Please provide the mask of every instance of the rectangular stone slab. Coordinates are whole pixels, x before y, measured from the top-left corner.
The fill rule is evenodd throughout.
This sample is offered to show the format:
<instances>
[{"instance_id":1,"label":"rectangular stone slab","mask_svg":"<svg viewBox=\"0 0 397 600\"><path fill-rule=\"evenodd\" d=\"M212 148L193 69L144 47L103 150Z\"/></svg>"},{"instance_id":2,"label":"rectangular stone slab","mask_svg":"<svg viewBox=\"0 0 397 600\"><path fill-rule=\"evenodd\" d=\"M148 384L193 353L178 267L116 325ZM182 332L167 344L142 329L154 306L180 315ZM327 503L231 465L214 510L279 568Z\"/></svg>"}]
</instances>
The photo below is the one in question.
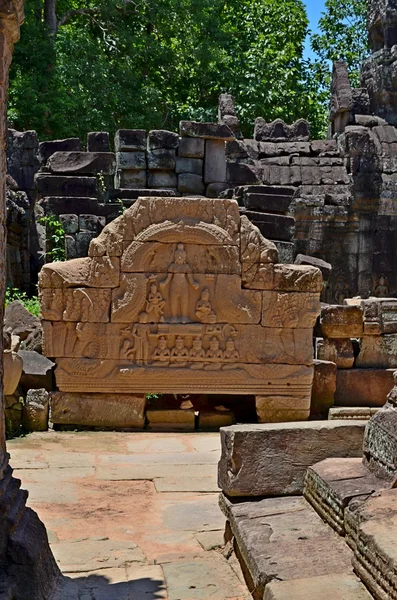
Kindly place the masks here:
<instances>
[{"instance_id":1,"label":"rectangular stone slab","mask_svg":"<svg viewBox=\"0 0 397 600\"><path fill-rule=\"evenodd\" d=\"M346 370L337 370L337 382L335 396L335 406L360 407L382 407L386 402L387 396L391 391L394 385L394 381L393 377L394 369L350 369Z\"/></svg>"},{"instance_id":2,"label":"rectangular stone slab","mask_svg":"<svg viewBox=\"0 0 397 600\"><path fill-rule=\"evenodd\" d=\"M144 394L137 395L125 394L87 394L81 393L77 394L56 392L51 395L51 420L54 424L127 429L143 429L145 422L145 410L146 398Z\"/></svg>"},{"instance_id":3,"label":"rectangular stone slab","mask_svg":"<svg viewBox=\"0 0 397 600\"><path fill-rule=\"evenodd\" d=\"M365 587L354 574L337 574L318 577L295 579L291 581L276 581L269 583L266 587L265 593L263 600L305 600L334 600L338 599L349 600L370 600L373 598L369 593Z\"/></svg>"},{"instance_id":4,"label":"rectangular stone slab","mask_svg":"<svg viewBox=\"0 0 397 600\"><path fill-rule=\"evenodd\" d=\"M56 360L57 366L56 373L57 385L61 391L115 393L145 393L149 390L153 393L209 393L241 395L266 393L278 396L300 394L310 395L313 376L313 367L297 365L243 365L233 370L203 370L151 368L145 366L133 365L127 361L119 361L105 360L60 358Z\"/></svg>"},{"instance_id":5,"label":"rectangular stone slab","mask_svg":"<svg viewBox=\"0 0 397 600\"><path fill-rule=\"evenodd\" d=\"M314 422L232 426L221 430L222 455L219 463L218 480L219 486L227 496L269 496L301 494L303 490L303 483L307 467L326 458L333 457L361 457L365 422L327 421Z\"/></svg>"},{"instance_id":6,"label":"rectangular stone slab","mask_svg":"<svg viewBox=\"0 0 397 600\"><path fill-rule=\"evenodd\" d=\"M350 574L352 553L343 540L337 536L321 519L303 498L294 496L287 498L271 498L247 502L230 501L221 493L220 506L229 522L237 543L240 556L248 569L258 598L261 598L267 584L273 580L292 581L304 578L337 574Z\"/></svg>"}]
</instances>

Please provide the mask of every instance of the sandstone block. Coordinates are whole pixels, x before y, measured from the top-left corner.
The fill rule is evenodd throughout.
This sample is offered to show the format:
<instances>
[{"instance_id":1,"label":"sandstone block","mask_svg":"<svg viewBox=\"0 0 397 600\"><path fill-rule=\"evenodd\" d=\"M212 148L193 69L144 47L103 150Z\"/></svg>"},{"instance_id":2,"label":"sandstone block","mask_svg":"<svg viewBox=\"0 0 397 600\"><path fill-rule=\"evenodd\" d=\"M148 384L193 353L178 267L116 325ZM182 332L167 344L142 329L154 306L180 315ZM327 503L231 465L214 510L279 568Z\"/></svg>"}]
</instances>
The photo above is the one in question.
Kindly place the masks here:
<instances>
[{"instance_id":1,"label":"sandstone block","mask_svg":"<svg viewBox=\"0 0 397 600\"><path fill-rule=\"evenodd\" d=\"M110 174L114 174L116 167L116 159L114 153L106 152L55 152L49 159L47 165L51 173L57 174L72 175L80 174L83 175L96 175L97 173Z\"/></svg>"},{"instance_id":2,"label":"sandstone block","mask_svg":"<svg viewBox=\"0 0 397 600\"><path fill-rule=\"evenodd\" d=\"M148 173L148 186L155 188L177 188L177 175L172 171L164 171L158 170L160 171L153 171Z\"/></svg>"},{"instance_id":3,"label":"sandstone block","mask_svg":"<svg viewBox=\"0 0 397 600\"><path fill-rule=\"evenodd\" d=\"M199 414L198 425L198 429L209 430L218 430L222 427L234 425L236 419L234 413L231 411L224 411L224 412L205 410L200 410Z\"/></svg>"},{"instance_id":4,"label":"sandstone block","mask_svg":"<svg viewBox=\"0 0 397 600\"><path fill-rule=\"evenodd\" d=\"M373 417L381 408L355 407L334 407L329 410L328 417L329 420L364 420L366 421Z\"/></svg>"},{"instance_id":5,"label":"sandstone block","mask_svg":"<svg viewBox=\"0 0 397 600\"><path fill-rule=\"evenodd\" d=\"M318 294L314 293L301 293L269 291L262 292L262 317L261 324L265 327L279 327L296 328L296 327L312 329L315 324L320 311L320 303Z\"/></svg>"},{"instance_id":6,"label":"sandstone block","mask_svg":"<svg viewBox=\"0 0 397 600\"><path fill-rule=\"evenodd\" d=\"M206 196L209 198L216 198L220 197L221 193L229 189L229 184L226 182L222 183L211 183L206 186ZM230 192L233 190L229 190Z\"/></svg>"},{"instance_id":7,"label":"sandstone block","mask_svg":"<svg viewBox=\"0 0 397 600\"><path fill-rule=\"evenodd\" d=\"M82 213L86 213L96 212L98 204L96 198L61 196L50 196L40 200L40 204L44 209L46 214L50 216L50 214L59 216L62 214L73 214L78 215Z\"/></svg>"},{"instance_id":8,"label":"sandstone block","mask_svg":"<svg viewBox=\"0 0 397 600\"><path fill-rule=\"evenodd\" d=\"M323 276L324 282L327 282L331 274L332 270L332 265L324 260L315 257L307 256L302 254L298 254L294 262L299 265L308 265L316 267L320 269Z\"/></svg>"},{"instance_id":9,"label":"sandstone block","mask_svg":"<svg viewBox=\"0 0 397 600\"><path fill-rule=\"evenodd\" d=\"M65 255L67 260L78 258L76 244L75 235L70 235L66 234L65 237Z\"/></svg>"},{"instance_id":10,"label":"sandstone block","mask_svg":"<svg viewBox=\"0 0 397 600\"><path fill-rule=\"evenodd\" d=\"M296 579L289 581L275 581L271 582L266 586L264 600L292 600L317 600L320 598L323 600L334 600L338 599L349 600L371 600L371 596L361 581L354 574L336 574L319 577Z\"/></svg>"},{"instance_id":11,"label":"sandstone block","mask_svg":"<svg viewBox=\"0 0 397 600\"><path fill-rule=\"evenodd\" d=\"M190 173L202 176L203 166L203 162L201 159L177 156L176 159L176 173ZM181 138L184 139L189 139L187 138Z\"/></svg>"},{"instance_id":12,"label":"sandstone block","mask_svg":"<svg viewBox=\"0 0 397 600\"><path fill-rule=\"evenodd\" d=\"M43 173L39 173L35 176L35 180L40 197L57 196L70 196L95 198L97 195L97 181L95 177L81 176L79 177L55 175L50 175Z\"/></svg>"},{"instance_id":13,"label":"sandstone block","mask_svg":"<svg viewBox=\"0 0 397 600\"><path fill-rule=\"evenodd\" d=\"M355 359L353 345L350 339L326 338L317 342L317 358L322 361L329 361L335 363L339 369L349 369L353 367Z\"/></svg>"},{"instance_id":14,"label":"sandstone block","mask_svg":"<svg viewBox=\"0 0 397 600\"><path fill-rule=\"evenodd\" d=\"M21 341L25 340L33 330L40 328L40 319L27 310L20 301L13 301L5 307L4 320L4 330L15 335L18 335Z\"/></svg>"},{"instance_id":15,"label":"sandstone block","mask_svg":"<svg viewBox=\"0 0 397 600\"><path fill-rule=\"evenodd\" d=\"M141 129L132 130L123 129L116 131L115 138L115 152L130 151L146 151L146 131Z\"/></svg>"},{"instance_id":16,"label":"sandstone block","mask_svg":"<svg viewBox=\"0 0 397 600\"><path fill-rule=\"evenodd\" d=\"M26 402L23 408L22 417L22 425L24 430L29 431L47 431L48 427L49 407L49 393L44 389L37 389L33 390L28 390L26 398Z\"/></svg>"},{"instance_id":17,"label":"sandstone block","mask_svg":"<svg viewBox=\"0 0 397 600\"><path fill-rule=\"evenodd\" d=\"M110 141L108 132L89 132L87 135L87 152L110 152Z\"/></svg>"},{"instance_id":18,"label":"sandstone block","mask_svg":"<svg viewBox=\"0 0 397 600\"><path fill-rule=\"evenodd\" d=\"M363 313L361 307L357 306L339 305L323 305L320 317L320 327L323 336L329 338L350 338L361 337L363 334Z\"/></svg>"},{"instance_id":19,"label":"sandstone block","mask_svg":"<svg viewBox=\"0 0 397 600\"><path fill-rule=\"evenodd\" d=\"M109 321L111 296L111 289L81 288L74 288L72 289L67 289L63 291L62 301L64 305L63 320L77 322L100 322L105 323Z\"/></svg>"},{"instance_id":20,"label":"sandstone block","mask_svg":"<svg viewBox=\"0 0 397 600\"><path fill-rule=\"evenodd\" d=\"M338 370L337 375L337 387L335 395L335 405L347 407L382 407L386 402L387 396L393 388L393 369L362 369L356 368L349 370Z\"/></svg>"},{"instance_id":21,"label":"sandstone block","mask_svg":"<svg viewBox=\"0 0 397 600\"><path fill-rule=\"evenodd\" d=\"M182 137L189 136L187 137L210 139L229 141L235 139L235 134L227 125L214 123L205 123L190 121L180 121L180 134Z\"/></svg>"},{"instance_id":22,"label":"sandstone block","mask_svg":"<svg viewBox=\"0 0 397 600\"><path fill-rule=\"evenodd\" d=\"M148 430L174 430L191 431L195 429L195 414L194 409L183 410L179 409L153 409L155 408L147 410Z\"/></svg>"},{"instance_id":23,"label":"sandstone block","mask_svg":"<svg viewBox=\"0 0 397 600\"><path fill-rule=\"evenodd\" d=\"M356 366L359 368L376 368L380 369L397 368L397 334L391 334L389 335L377 336L373 335L365 336L360 340L360 352L356 360Z\"/></svg>"},{"instance_id":24,"label":"sandstone block","mask_svg":"<svg viewBox=\"0 0 397 600\"><path fill-rule=\"evenodd\" d=\"M113 256L97 256L93 258L80 258L65 262L47 263L42 269L39 276L39 284L41 289L48 288L55 289L64 287L67 288L72 287L114 288L118 286L120 278L120 258Z\"/></svg>"},{"instance_id":25,"label":"sandstone block","mask_svg":"<svg viewBox=\"0 0 397 600\"><path fill-rule=\"evenodd\" d=\"M204 195L205 189L202 176L190 173L180 173L178 176L178 191L182 194L191 194Z\"/></svg>"},{"instance_id":26,"label":"sandstone block","mask_svg":"<svg viewBox=\"0 0 397 600\"><path fill-rule=\"evenodd\" d=\"M314 360L314 376L311 401L311 415L317 417L321 416L323 418L327 415L327 411L334 405L334 397L336 389L336 383L337 369L335 363L322 360Z\"/></svg>"},{"instance_id":27,"label":"sandstone block","mask_svg":"<svg viewBox=\"0 0 397 600\"><path fill-rule=\"evenodd\" d=\"M200 159L204 158L205 148L205 139L195 138L183 137L179 139L178 155L179 157L196 158Z\"/></svg>"},{"instance_id":28,"label":"sandstone block","mask_svg":"<svg viewBox=\"0 0 397 600\"><path fill-rule=\"evenodd\" d=\"M313 422L302 423L287 423L252 425L238 425L221 429L222 453L218 469L218 485L227 496L277 496L302 494L304 479L307 467L321 460L331 457L361 457L365 423L352 423L331 421Z\"/></svg>"},{"instance_id":29,"label":"sandstone block","mask_svg":"<svg viewBox=\"0 0 397 600\"><path fill-rule=\"evenodd\" d=\"M106 221L105 217L88 214L81 214L78 219L79 223L79 227L80 231L89 231L94 233L99 234L105 225Z\"/></svg>"},{"instance_id":30,"label":"sandstone block","mask_svg":"<svg viewBox=\"0 0 397 600\"><path fill-rule=\"evenodd\" d=\"M240 163L233 161L227 161L226 166L226 181L232 184L239 185L250 184L254 184L259 183L260 178L260 174L258 169L252 165L244 163Z\"/></svg>"},{"instance_id":31,"label":"sandstone block","mask_svg":"<svg viewBox=\"0 0 397 600\"><path fill-rule=\"evenodd\" d=\"M313 267L296 265L270 264L261 268L252 281L245 283L245 288L267 290L276 290L282 292L304 292L317 293L322 291L323 283L321 273L319 269Z\"/></svg>"},{"instance_id":32,"label":"sandstone block","mask_svg":"<svg viewBox=\"0 0 397 600\"><path fill-rule=\"evenodd\" d=\"M150 150L162 149L175 150L178 146L179 141L179 137L176 133L165 130L151 130L148 135L147 144L147 149Z\"/></svg>"},{"instance_id":33,"label":"sandstone block","mask_svg":"<svg viewBox=\"0 0 397 600\"><path fill-rule=\"evenodd\" d=\"M204 181L206 184L216 182L224 182L226 179L226 165L225 146L225 142L220 140L206 140L204 171Z\"/></svg>"},{"instance_id":34,"label":"sandstone block","mask_svg":"<svg viewBox=\"0 0 397 600\"><path fill-rule=\"evenodd\" d=\"M284 213L288 212L291 203L293 198L292 196L284 196L276 194L267 194L251 192L244 195L244 204L247 210L254 211L258 211L267 213L271 212Z\"/></svg>"},{"instance_id":35,"label":"sandstone block","mask_svg":"<svg viewBox=\"0 0 397 600\"><path fill-rule=\"evenodd\" d=\"M40 163L41 165L45 165L50 156L56 152L81 151L81 144L79 138L67 138L69 139L47 141L39 143L39 150L38 154Z\"/></svg>"},{"instance_id":36,"label":"sandstone block","mask_svg":"<svg viewBox=\"0 0 397 600\"><path fill-rule=\"evenodd\" d=\"M146 170L121 170L117 172L115 181L117 187L126 188L146 188L147 184L147 175Z\"/></svg>"},{"instance_id":37,"label":"sandstone block","mask_svg":"<svg viewBox=\"0 0 397 600\"><path fill-rule=\"evenodd\" d=\"M147 152L147 157L148 169L153 170L169 170L173 171L175 168L175 150L169 149L159 148L161 149L155 149Z\"/></svg>"},{"instance_id":38,"label":"sandstone block","mask_svg":"<svg viewBox=\"0 0 397 600\"><path fill-rule=\"evenodd\" d=\"M122 151L116 153L117 169L122 170L142 170L146 169L146 153L142 151Z\"/></svg>"},{"instance_id":39,"label":"sandstone block","mask_svg":"<svg viewBox=\"0 0 397 600\"><path fill-rule=\"evenodd\" d=\"M361 306L363 310L364 326L364 335L376 335L397 333L397 299L387 298L388 299L376 298L369 298L371 299L361 301ZM378 290L378 292L388 293L384 286L383 289Z\"/></svg>"},{"instance_id":40,"label":"sandstone block","mask_svg":"<svg viewBox=\"0 0 397 600\"><path fill-rule=\"evenodd\" d=\"M143 429L145 421L145 412L146 396L142 394L98 394L83 393L75 394L71 393L53 392L51 399L51 421L55 424L117 429Z\"/></svg>"},{"instance_id":41,"label":"sandstone block","mask_svg":"<svg viewBox=\"0 0 397 600\"><path fill-rule=\"evenodd\" d=\"M280 240L285 241L290 241L293 237L295 229L295 219L287 216L250 211L244 211L244 213L258 228L266 239Z\"/></svg>"},{"instance_id":42,"label":"sandstone block","mask_svg":"<svg viewBox=\"0 0 397 600\"><path fill-rule=\"evenodd\" d=\"M72 214L62 214L64 215L59 215L59 219L65 232L65 234L75 234L79 229L79 222L78 215Z\"/></svg>"},{"instance_id":43,"label":"sandstone block","mask_svg":"<svg viewBox=\"0 0 397 600\"><path fill-rule=\"evenodd\" d=\"M88 251L91 240L95 238L96 234L91 231L81 231L76 234L75 235L76 253L76 257L84 257L88 255Z\"/></svg>"},{"instance_id":44,"label":"sandstone block","mask_svg":"<svg viewBox=\"0 0 397 600\"><path fill-rule=\"evenodd\" d=\"M20 383L21 387L26 391L32 389L38 389L43 388L49 391L53 390L53 371L54 363L44 356L34 351L26 351L20 350L18 353L23 362L23 371Z\"/></svg>"}]
</instances>

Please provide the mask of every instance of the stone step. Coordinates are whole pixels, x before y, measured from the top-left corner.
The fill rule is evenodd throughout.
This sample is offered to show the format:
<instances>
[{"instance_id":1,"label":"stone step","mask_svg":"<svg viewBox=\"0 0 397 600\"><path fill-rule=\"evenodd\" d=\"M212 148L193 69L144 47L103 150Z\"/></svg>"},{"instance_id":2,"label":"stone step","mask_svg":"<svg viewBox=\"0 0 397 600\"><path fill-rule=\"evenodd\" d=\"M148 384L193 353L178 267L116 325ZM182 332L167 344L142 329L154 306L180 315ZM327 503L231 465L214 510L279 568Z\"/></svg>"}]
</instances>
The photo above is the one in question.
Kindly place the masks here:
<instances>
[{"instance_id":1,"label":"stone step","mask_svg":"<svg viewBox=\"0 0 397 600\"><path fill-rule=\"evenodd\" d=\"M307 469L304 485L304 496L322 518L340 535L345 535L345 509L354 498L364 500L368 498L375 492L385 487L383 482L376 479L364 466L361 458L328 458Z\"/></svg>"},{"instance_id":2,"label":"stone step","mask_svg":"<svg viewBox=\"0 0 397 600\"><path fill-rule=\"evenodd\" d=\"M362 599L371 598L369 594L365 595L365 588L354 578L351 565L353 554L342 538L326 525L304 498L296 496L264 499L253 501L232 501L221 493L220 506L227 519L234 538L237 552L254 598L267 600L324 598ZM328 578L328 590L332 590L331 581L336 594L327 596L316 592L326 588ZM336 595L337 585L343 590ZM303 594L306 586L307 595Z\"/></svg>"},{"instance_id":3,"label":"stone step","mask_svg":"<svg viewBox=\"0 0 397 600\"><path fill-rule=\"evenodd\" d=\"M265 592L263 600L351 600L369 600L373 598L366 588L354 574L338 574L319 577L296 579L292 581L276 581L272 582L266 586Z\"/></svg>"}]
</instances>

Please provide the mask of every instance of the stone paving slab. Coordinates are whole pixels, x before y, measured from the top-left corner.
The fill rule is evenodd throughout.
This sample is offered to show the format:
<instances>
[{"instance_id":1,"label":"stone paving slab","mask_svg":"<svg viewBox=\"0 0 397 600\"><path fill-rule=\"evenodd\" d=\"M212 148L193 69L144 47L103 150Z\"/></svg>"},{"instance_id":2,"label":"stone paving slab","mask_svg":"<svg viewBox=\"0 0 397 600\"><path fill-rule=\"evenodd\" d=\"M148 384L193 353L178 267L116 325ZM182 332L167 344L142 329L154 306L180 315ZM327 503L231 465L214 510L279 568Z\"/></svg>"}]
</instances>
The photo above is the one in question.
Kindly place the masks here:
<instances>
[{"instance_id":1,"label":"stone paving slab","mask_svg":"<svg viewBox=\"0 0 397 600\"><path fill-rule=\"evenodd\" d=\"M22 480L22 486L30 490L29 503L46 525L52 549L65 576L58 600L248 600L250 596L244 583L236 574L236 567L221 556L225 519L218 507L217 464L220 454L219 433L174 433L46 432L10 440L8 447L16 476Z\"/></svg>"}]
</instances>

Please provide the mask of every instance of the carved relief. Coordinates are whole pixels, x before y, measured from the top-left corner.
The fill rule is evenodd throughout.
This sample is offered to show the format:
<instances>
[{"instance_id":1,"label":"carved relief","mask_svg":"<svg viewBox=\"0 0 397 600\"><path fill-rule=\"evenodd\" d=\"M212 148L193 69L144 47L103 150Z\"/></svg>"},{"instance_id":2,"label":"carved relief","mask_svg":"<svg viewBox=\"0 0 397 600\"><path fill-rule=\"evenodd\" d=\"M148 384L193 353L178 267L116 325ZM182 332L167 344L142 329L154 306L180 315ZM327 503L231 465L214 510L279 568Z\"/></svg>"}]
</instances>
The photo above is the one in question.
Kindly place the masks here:
<instances>
[{"instance_id":1,"label":"carved relief","mask_svg":"<svg viewBox=\"0 0 397 600\"><path fill-rule=\"evenodd\" d=\"M65 305L65 309L63 313L63 321L100 322L107 323L109 320L111 294L110 290L101 289L101 290L89 288L77 288L75 289L69 289L64 291Z\"/></svg>"},{"instance_id":2,"label":"carved relief","mask_svg":"<svg viewBox=\"0 0 397 600\"><path fill-rule=\"evenodd\" d=\"M388 279L383 275L381 275L377 284L375 287L374 292L375 297L380 298L385 298L389 297L390 293L389 290L390 288Z\"/></svg>"},{"instance_id":3,"label":"carved relief","mask_svg":"<svg viewBox=\"0 0 397 600\"><path fill-rule=\"evenodd\" d=\"M63 301L63 290L54 288L44 288L39 291L40 309L41 318L46 320L57 321L61 321L63 317L63 312L64 308Z\"/></svg>"},{"instance_id":4,"label":"carved relief","mask_svg":"<svg viewBox=\"0 0 397 600\"><path fill-rule=\"evenodd\" d=\"M106 228L91 244L89 258L44 266L40 277L42 310L47 319L43 322L45 354L57 360L56 379L61 390L75 392L125 393L138 392L273 394L277 396L303 394L309 398L313 372L312 327L319 311L319 293L323 287L319 270L310 267L277 264L277 249L245 218L240 219L237 202L229 200L192 198L142 198Z\"/></svg>"}]
</instances>

